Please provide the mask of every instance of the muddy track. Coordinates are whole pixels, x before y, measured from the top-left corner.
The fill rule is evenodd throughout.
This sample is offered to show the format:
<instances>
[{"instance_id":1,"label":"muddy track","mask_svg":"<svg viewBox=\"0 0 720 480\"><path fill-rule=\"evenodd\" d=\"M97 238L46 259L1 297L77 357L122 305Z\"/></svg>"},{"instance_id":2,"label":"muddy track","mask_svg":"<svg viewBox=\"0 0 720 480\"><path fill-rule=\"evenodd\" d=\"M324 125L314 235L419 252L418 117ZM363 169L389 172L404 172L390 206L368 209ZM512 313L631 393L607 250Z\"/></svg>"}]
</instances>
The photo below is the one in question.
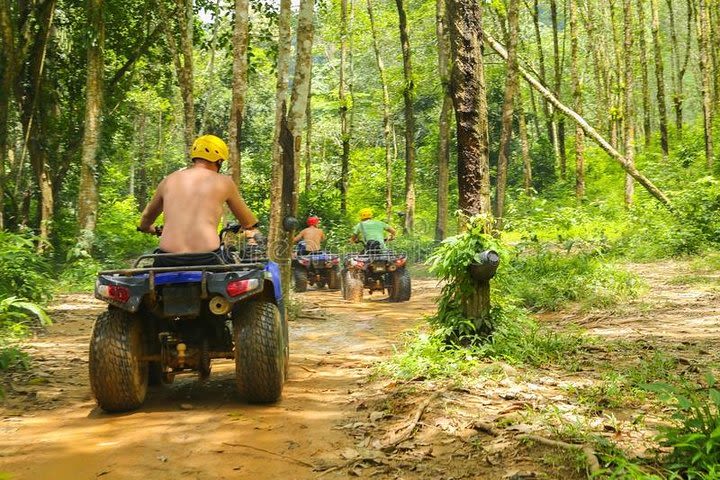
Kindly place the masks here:
<instances>
[{"instance_id":1,"label":"muddy track","mask_svg":"<svg viewBox=\"0 0 720 480\"><path fill-rule=\"evenodd\" d=\"M136 412L109 415L96 407L89 388L87 369L88 342L93 320L105 307L87 295L68 295L57 298L50 312L55 324L27 344L34 363L30 373L16 374L6 383L7 397L0 411L0 472L10 473L13 479L127 479L172 478L214 479L229 478L317 478L313 468L338 461L337 453L350 446L353 440L337 427L355 411L355 398L368 375L370 364L387 355L393 344L399 343L401 332L421 322L424 314L434 310L435 281L418 281L415 285L415 296L410 303L396 304L370 298L358 306L344 302L338 292L308 292L300 297L305 305L301 317L291 323L291 366L282 401L272 406L256 406L240 403L235 396L232 361L214 361L212 379L201 385L192 377L179 377L173 385L151 390L144 406ZM344 472L328 472L323 478L344 478Z\"/></svg>"}]
</instances>

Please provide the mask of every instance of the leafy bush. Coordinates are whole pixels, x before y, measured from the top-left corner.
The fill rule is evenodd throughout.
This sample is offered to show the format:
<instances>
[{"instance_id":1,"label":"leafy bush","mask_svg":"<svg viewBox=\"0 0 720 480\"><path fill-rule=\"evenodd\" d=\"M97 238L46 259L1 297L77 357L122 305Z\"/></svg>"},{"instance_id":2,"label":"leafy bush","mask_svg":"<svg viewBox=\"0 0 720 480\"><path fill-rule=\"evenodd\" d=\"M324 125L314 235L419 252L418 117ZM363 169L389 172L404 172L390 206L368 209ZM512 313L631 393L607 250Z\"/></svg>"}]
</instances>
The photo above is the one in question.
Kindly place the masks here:
<instances>
[{"instance_id":1,"label":"leafy bush","mask_svg":"<svg viewBox=\"0 0 720 480\"><path fill-rule=\"evenodd\" d=\"M29 234L18 234L5 231L0 231L0 278L0 298L11 297L19 297L38 302L47 300L50 296L52 283L50 279L51 267L45 258L36 251L36 238Z\"/></svg>"},{"instance_id":2,"label":"leafy bush","mask_svg":"<svg viewBox=\"0 0 720 480\"><path fill-rule=\"evenodd\" d=\"M136 201L133 197L113 199L102 203L98 217L97 231L94 244L96 250L93 255L104 265L112 266L120 264L140 254L154 249L157 244L157 239L151 236L137 232L136 228L139 223L140 213ZM88 255L76 250L70 252L69 259L81 258Z\"/></svg>"}]
</instances>

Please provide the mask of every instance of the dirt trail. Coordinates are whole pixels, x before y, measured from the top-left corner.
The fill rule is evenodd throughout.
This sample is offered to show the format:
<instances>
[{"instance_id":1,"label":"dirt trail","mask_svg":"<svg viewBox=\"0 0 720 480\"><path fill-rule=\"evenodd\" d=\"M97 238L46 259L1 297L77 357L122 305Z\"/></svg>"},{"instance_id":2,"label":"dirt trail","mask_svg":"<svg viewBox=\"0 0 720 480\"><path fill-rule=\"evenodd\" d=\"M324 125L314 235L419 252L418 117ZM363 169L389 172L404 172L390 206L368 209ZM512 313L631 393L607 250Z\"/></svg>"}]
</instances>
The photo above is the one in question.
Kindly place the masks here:
<instances>
[{"instance_id":1,"label":"dirt trail","mask_svg":"<svg viewBox=\"0 0 720 480\"><path fill-rule=\"evenodd\" d=\"M234 396L233 363L215 361L210 381L202 385L193 378L178 378L173 385L152 390L141 410L124 414L108 415L95 406L88 386L87 353L92 321L105 306L86 295L61 296L50 312L55 324L28 344L35 365L30 373L12 377L5 401L0 410L0 473L7 472L14 479L122 479L175 478L212 479L235 478L318 478L311 466L338 463L338 454L353 443L338 425L355 411L354 394L367 377L369 364L386 355L401 332L422 321L422 315L434 310L435 281L415 281L414 298L407 304L394 304L368 298L362 305L345 303L337 292L309 292L301 296L306 307L300 319L291 323L291 368L282 401L272 406L254 406L241 403ZM344 472L329 472L322 478L345 478Z\"/></svg>"}]
</instances>

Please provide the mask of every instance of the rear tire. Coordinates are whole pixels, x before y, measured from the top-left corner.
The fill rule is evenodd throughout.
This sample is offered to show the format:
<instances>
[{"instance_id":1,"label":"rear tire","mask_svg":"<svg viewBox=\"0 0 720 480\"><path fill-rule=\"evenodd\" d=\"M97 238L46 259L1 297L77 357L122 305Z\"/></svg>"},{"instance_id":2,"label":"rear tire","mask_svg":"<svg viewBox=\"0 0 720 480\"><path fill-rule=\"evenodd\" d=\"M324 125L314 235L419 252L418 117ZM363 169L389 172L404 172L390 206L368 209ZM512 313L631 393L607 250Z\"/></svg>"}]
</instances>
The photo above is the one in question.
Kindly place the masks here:
<instances>
[{"instance_id":1,"label":"rear tire","mask_svg":"<svg viewBox=\"0 0 720 480\"><path fill-rule=\"evenodd\" d=\"M344 279L343 298L348 301L355 303L361 302L363 298L363 294L364 286L362 281L353 273L349 271L345 273Z\"/></svg>"},{"instance_id":2,"label":"rear tire","mask_svg":"<svg viewBox=\"0 0 720 480\"><path fill-rule=\"evenodd\" d=\"M93 327L89 351L89 373L91 388L99 406L104 410L110 412L119 412L135 409L141 406L146 396L148 384L148 362L140 360L144 354L143 326L140 317L124 311L111 307L98 317Z\"/></svg>"},{"instance_id":3,"label":"rear tire","mask_svg":"<svg viewBox=\"0 0 720 480\"><path fill-rule=\"evenodd\" d=\"M328 276L328 280L327 285L329 290L338 290L340 287L340 277L338 269L336 267L331 269Z\"/></svg>"},{"instance_id":4,"label":"rear tire","mask_svg":"<svg viewBox=\"0 0 720 480\"><path fill-rule=\"evenodd\" d=\"M293 269L294 283L294 288L296 292L302 293L307 291L308 283L308 275L307 270L303 267L297 267Z\"/></svg>"},{"instance_id":5,"label":"rear tire","mask_svg":"<svg viewBox=\"0 0 720 480\"><path fill-rule=\"evenodd\" d=\"M235 352L236 382L239 395L243 400L253 403L269 403L278 401L281 397L287 368L287 347L285 337L285 331L280 313L276 305L270 302L259 300L236 306L233 316Z\"/></svg>"},{"instance_id":6,"label":"rear tire","mask_svg":"<svg viewBox=\"0 0 720 480\"><path fill-rule=\"evenodd\" d=\"M391 290L390 301L395 302L402 302L410 300L411 296L411 278L409 273L404 267L393 272L392 277L392 286Z\"/></svg>"}]
</instances>

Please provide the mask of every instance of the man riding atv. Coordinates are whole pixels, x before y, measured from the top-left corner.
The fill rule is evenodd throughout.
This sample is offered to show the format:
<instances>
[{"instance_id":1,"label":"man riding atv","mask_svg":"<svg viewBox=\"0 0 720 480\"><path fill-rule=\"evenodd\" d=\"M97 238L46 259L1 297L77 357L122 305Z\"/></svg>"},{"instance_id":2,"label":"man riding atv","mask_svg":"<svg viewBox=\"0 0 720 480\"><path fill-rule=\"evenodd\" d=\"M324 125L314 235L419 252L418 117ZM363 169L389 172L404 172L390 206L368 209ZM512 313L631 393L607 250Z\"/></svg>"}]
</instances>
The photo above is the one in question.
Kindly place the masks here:
<instances>
[{"instance_id":1,"label":"man riding atv","mask_svg":"<svg viewBox=\"0 0 720 480\"><path fill-rule=\"evenodd\" d=\"M219 138L212 135L205 135L196 139L191 150L192 166L172 173L161 181L153 197L144 210L138 230L148 233L154 233L159 230L152 224L161 212L165 215L158 253L182 253L194 254L187 257L158 257L155 262L156 267L198 264L213 264L218 262L219 241L217 228L226 203L242 227L246 229L246 235L251 237L258 225L257 219L247 206L234 183L230 177L219 173L223 163L229 156L228 146ZM208 253L204 256L200 256L196 253Z\"/></svg>"},{"instance_id":2,"label":"man riding atv","mask_svg":"<svg viewBox=\"0 0 720 480\"><path fill-rule=\"evenodd\" d=\"M320 220L317 216L310 216L307 220L307 227L301 231L294 237L293 242L300 242L298 254L301 255L305 255L320 251L322 242L326 239L326 237L322 229L318 228Z\"/></svg>"},{"instance_id":3,"label":"man riding atv","mask_svg":"<svg viewBox=\"0 0 720 480\"><path fill-rule=\"evenodd\" d=\"M373 219L374 214L372 209L368 208L364 208L359 211L360 222L354 226L352 238L350 239L351 243L357 243L359 239L364 245L364 252L382 250L386 250L385 241L385 232L387 231L390 235L388 240L392 240L396 234L396 230L384 222Z\"/></svg>"}]
</instances>

